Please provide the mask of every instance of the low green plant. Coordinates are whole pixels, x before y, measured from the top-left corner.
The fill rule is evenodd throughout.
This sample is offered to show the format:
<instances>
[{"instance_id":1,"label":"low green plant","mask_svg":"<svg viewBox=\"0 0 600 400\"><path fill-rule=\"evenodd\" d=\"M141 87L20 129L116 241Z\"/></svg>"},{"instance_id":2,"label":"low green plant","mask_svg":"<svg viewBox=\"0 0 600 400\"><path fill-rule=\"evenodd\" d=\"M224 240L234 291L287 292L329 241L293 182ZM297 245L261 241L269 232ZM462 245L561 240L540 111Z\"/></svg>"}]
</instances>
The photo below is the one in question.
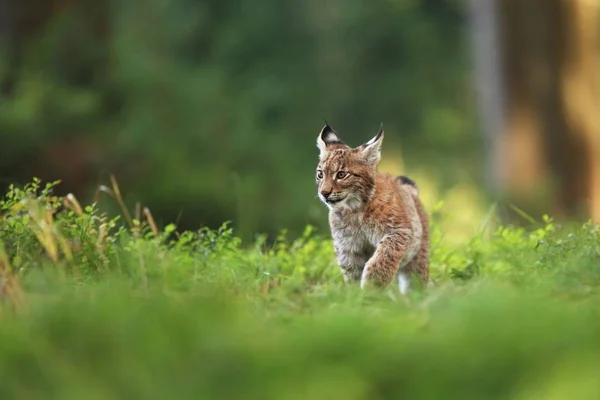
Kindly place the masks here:
<instances>
[{"instance_id":1,"label":"low green plant","mask_svg":"<svg viewBox=\"0 0 600 400\"><path fill-rule=\"evenodd\" d=\"M178 231L174 224L158 228L149 210L139 207L113 219L100 211L97 203L82 207L73 196L57 197L51 193L57 182L45 185L37 179L23 188L12 187L0 203L0 319L0 398L112 399L117 398L313 399L442 398L472 399L595 398L600 394L595 376L600 363L595 355L600 349L600 295L600 229L591 223L562 226L548 217L529 229L486 225L463 245L449 245L433 222L431 269L435 285L402 298L395 287L369 293L343 283L327 233L308 227L300 237L290 240L284 230L271 246L260 235L254 243L242 243L227 223L215 230ZM116 181L100 191L123 204Z\"/></svg>"}]
</instances>

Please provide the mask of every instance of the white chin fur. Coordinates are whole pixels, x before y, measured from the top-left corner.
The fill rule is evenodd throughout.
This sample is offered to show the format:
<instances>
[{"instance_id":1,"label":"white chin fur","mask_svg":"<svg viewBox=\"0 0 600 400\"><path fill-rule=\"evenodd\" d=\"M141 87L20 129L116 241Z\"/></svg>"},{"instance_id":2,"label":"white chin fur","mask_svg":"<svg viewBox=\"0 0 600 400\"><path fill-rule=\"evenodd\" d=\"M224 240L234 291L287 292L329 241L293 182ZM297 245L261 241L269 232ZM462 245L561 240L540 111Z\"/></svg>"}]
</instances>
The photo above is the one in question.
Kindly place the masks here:
<instances>
[{"instance_id":1,"label":"white chin fur","mask_svg":"<svg viewBox=\"0 0 600 400\"><path fill-rule=\"evenodd\" d=\"M334 203L330 203L325 200L324 197L323 197L319 195L320 200L330 209L339 209L339 208L345 201L345 199L339 202Z\"/></svg>"},{"instance_id":2,"label":"white chin fur","mask_svg":"<svg viewBox=\"0 0 600 400\"><path fill-rule=\"evenodd\" d=\"M353 210L360 208L361 204L361 200L351 195L346 196L343 200L335 203L328 203L320 194L319 196L320 200L331 210L340 210L344 209Z\"/></svg>"}]
</instances>

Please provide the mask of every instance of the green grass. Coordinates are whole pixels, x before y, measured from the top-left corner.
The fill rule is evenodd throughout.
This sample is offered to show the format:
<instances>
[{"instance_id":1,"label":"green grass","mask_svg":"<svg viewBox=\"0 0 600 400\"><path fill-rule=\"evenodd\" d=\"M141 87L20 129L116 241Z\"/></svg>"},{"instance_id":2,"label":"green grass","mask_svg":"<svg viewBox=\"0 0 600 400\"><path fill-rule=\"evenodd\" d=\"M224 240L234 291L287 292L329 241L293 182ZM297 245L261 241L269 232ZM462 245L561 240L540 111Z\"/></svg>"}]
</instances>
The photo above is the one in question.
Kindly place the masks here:
<instances>
[{"instance_id":1,"label":"green grass","mask_svg":"<svg viewBox=\"0 0 600 400\"><path fill-rule=\"evenodd\" d=\"M273 246L266 246L262 238L252 245L242 244L228 228L179 233L171 225L159 231L148 212L125 213L125 223L102 215L95 206L81 207L74 198L52 197L52 185L43 187L38 180L23 189L12 188L0 204L0 295L0 399L39 399L147 399L367 399L390 398L423 399L593 399L600 395L597 373L600 367L600 229L590 224L562 227L548 219L528 229L483 226L480 233L461 246L447 245L442 232L433 224L432 265L435 287L401 298L396 288L366 292L344 285L334 260L328 233L307 229L304 236L291 242L282 235ZM120 201L117 186L103 190Z\"/></svg>"}]
</instances>

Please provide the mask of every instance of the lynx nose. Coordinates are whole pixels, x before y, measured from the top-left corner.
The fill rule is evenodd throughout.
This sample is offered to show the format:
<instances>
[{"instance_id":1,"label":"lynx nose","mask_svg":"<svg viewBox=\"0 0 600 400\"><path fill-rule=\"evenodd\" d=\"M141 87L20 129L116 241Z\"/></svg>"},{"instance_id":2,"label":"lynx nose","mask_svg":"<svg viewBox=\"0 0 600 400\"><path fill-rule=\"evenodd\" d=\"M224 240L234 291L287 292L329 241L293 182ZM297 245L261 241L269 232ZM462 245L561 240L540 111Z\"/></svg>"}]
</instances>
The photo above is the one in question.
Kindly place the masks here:
<instances>
[{"instance_id":1,"label":"lynx nose","mask_svg":"<svg viewBox=\"0 0 600 400\"><path fill-rule=\"evenodd\" d=\"M322 196L326 199L327 199L332 192L332 190L327 191L325 190L321 190L321 192L320 192Z\"/></svg>"}]
</instances>

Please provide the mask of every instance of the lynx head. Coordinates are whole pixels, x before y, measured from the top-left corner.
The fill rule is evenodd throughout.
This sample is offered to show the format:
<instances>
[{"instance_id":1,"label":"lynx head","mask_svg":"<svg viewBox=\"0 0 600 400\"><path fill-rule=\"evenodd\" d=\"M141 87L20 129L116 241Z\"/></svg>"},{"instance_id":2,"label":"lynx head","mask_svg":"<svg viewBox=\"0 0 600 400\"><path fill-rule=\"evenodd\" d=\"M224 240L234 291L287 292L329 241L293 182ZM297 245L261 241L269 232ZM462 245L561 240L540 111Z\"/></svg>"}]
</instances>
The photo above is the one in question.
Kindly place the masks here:
<instances>
[{"instance_id":1,"label":"lynx head","mask_svg":"<svg viewBox=\"0 0 600 400\"><path fill-rule=\"evenodd\" d=\"M374 193L376 171L380 158L383 135L382 126L374 138L356 148L352 148L344 143L327 123L322 129L317 139L317 146L320 150L319 161L316 173L316 182L318 186L318 196L330 209L335 210L360 208Z\"/></svg>"}]
</instances>

